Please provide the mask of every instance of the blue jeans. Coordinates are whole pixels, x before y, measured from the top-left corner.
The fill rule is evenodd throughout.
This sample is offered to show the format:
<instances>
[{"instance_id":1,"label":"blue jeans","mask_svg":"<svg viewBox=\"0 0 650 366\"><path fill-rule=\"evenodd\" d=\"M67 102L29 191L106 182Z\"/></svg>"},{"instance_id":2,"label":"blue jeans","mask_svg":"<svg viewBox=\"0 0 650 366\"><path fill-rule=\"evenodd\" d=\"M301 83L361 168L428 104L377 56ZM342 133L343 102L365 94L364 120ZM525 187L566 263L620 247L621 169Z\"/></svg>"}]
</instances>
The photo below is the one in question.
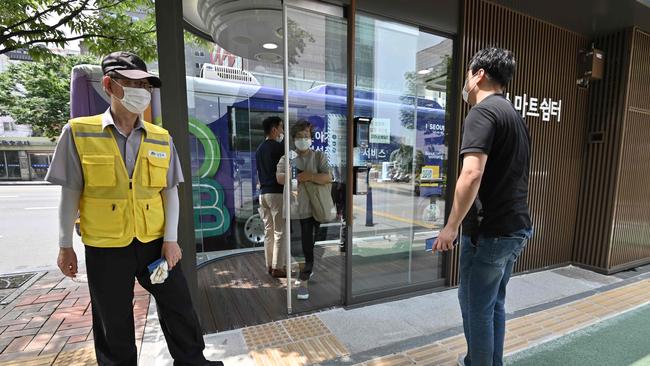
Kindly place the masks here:
<instances>
[{"instance_id":1,"label":"blue jeans","mask_svg":"<svg viewBox=\"0 0 650 366\"><path fill-rule=\"evenodd\" d=\"M459 300L462 314L464 331L468 347L468 351L464 361L466 366L499 366L503 365L503 349L505 333L505 307L506 287L510 278L514 263L520 255L532 233L532 229L524 229L508 235L496 237L487 237L479 236L477 242L473 242L469 236L463 235L461 239Z\"/></svg>"}]
</instances>

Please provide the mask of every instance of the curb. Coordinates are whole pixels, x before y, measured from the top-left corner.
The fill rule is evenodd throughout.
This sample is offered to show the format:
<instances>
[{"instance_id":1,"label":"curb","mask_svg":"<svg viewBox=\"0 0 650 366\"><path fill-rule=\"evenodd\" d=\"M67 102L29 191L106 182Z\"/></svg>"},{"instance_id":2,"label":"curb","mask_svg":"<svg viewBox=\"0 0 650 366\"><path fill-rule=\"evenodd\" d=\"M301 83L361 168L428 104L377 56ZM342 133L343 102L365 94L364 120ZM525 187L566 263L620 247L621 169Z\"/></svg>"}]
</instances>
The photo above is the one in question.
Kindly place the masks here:
<instances>
[{"instance_id":1,"label":"curb","mask_svg":"<svg viewBox=\"0 0 650 366\"><path fill-rule=\"evenodd\" d=\"M54 185L49 182L43 181L0 181L0 186L47 186Z\"/></svg>"}]
</instances>

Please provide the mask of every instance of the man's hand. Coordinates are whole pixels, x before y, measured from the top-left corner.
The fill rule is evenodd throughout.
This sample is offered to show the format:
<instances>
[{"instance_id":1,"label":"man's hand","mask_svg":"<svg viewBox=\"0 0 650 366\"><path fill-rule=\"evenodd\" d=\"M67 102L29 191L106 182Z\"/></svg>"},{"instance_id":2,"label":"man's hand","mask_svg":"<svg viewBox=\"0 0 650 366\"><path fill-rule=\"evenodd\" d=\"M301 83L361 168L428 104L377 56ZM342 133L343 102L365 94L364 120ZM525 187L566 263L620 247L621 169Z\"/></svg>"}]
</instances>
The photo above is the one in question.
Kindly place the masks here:
<instances>
[{"instance_id":1,"label":"man's hand","mask_svg":"<svg viewBox=\"0 0 650 366\"><path fill-rule=\"evenodd\" d=\"M307 172L302 172L298 174L297 177L298 182L308 182L313 180L313 173Z\"/></svg>"},{"instance_id":2,"label":"man's hand","mask_svg":"<svg viewBox=\"0 0 650 366\"><path fill-rule=\"evenodd\" d=\"M453 227L445 226L440 232L433 247L433 252L440 251L446 251L454 248L454 243L456 242L458 234L458 227Z\"/></svg>"},{"instance_id":3,"label":"man's hand","mask_svg":"<svg viewBox=\"0 0 650 366\"><path fill-rule=\"evenodd\" d=\"M181 260L182 256L182 252L177 242L173 242L165 241L162 246L162 255L166 260L168 265L169 271Z\"/></svg>"},{"instance_id":4,"label":"man's hand","mask_svg":"<svg viewBox=\"0 0 650 366\"><path fill-rule=\"evenodd\" d=\"M57 264L59 268L64 275L68 277L75 278L78 271L77 264L77 259L76 254L73 248L69 247L70 248L60 248L59 255L58 254Z\"/></svg>"}]
</instances>

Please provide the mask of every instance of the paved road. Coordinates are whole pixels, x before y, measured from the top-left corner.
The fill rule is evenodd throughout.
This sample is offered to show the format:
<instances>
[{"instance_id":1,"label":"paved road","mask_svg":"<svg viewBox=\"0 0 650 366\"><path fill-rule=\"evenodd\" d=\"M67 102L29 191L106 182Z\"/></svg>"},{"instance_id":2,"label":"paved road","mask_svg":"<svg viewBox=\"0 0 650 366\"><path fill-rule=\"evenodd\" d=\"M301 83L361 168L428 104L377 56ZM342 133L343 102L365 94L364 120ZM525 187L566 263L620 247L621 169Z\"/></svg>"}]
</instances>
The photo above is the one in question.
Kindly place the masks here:
<instances>
[{"instance_id":1,"label":"paved road","mask_svg":"<svg viewBox=\"0 0 650 366\"><path fill-rule=\"evenodd\" d=\"M0 186L0 252L0 274L31 270L47 267L55 267L58 250L58 207L60 191L60 186ZM84 261L83 246L79 238L75 233L74 237L76 253L80 262ZM85 272L83 265L81 270Z\"/></svg>"},{"instance_id":2,"label":"paved road","mask_svg":"<svg viewBox=\"0 0 650 366\"><path fill-rule=\"evenodd\" d=\"M56 186L0 186L0 249L3 253L0 257L0 273L16 272L56 266L56 258L58 251L58 207L60 187ZM412 211L417 206L412 197L398 190L380 191L374 192L374 227L365 227L366 196L355 196L354 201L357 223L354 234L362 237L376 235L381 232L408 230L413 220ZM80 263L84 261L83 248L79 237L74 235L75 247ZM420 222L421 215L416 214L415 220Z\"/></svg>"}]
</instances>

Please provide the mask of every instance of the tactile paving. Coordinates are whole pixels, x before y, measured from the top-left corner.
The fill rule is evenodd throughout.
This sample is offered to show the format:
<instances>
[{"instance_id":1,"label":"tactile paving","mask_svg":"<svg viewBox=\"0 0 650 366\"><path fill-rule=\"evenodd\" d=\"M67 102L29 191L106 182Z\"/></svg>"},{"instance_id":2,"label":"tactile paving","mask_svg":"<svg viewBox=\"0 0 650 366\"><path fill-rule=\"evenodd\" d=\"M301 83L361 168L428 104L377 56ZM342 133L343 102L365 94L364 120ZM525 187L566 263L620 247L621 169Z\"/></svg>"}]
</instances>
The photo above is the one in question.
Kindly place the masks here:
<instances>
[{"instance_id":1,"label":"tactile paving","mask_svg":"<svg viewBox=\"0 0 650 366\"><path fill-rule=\"evenodd\" d=\"M255 350L270 347L277 347L292 342L291 338L284 328L280 323L274 322L276 323L269 323L261 325L244 328L242 331L244 338L249 350Z\"/></svg>"},{"instance_id":2,"label":"tactile paving","mask_svg":"<svg viewBox=\"0 0 650 366\"><path fill-rule=\"evenodd\" d=\"M52 366L86 366L97 365L94 348L91 346L69 351L61 351Z\"/></svg>"},{"instance_id":3,"label":"tactile paving","mask_svg":"<svg viewBox=\"0 0 650 366\"><path fill-rule=\"evenodd\" d=\"M255 361L257 365L301 365L314 364L349 355L349 351L332 333L317 316L310 315L247 328L242 331L251 356Z\"/></svg>"}]
</instances>

